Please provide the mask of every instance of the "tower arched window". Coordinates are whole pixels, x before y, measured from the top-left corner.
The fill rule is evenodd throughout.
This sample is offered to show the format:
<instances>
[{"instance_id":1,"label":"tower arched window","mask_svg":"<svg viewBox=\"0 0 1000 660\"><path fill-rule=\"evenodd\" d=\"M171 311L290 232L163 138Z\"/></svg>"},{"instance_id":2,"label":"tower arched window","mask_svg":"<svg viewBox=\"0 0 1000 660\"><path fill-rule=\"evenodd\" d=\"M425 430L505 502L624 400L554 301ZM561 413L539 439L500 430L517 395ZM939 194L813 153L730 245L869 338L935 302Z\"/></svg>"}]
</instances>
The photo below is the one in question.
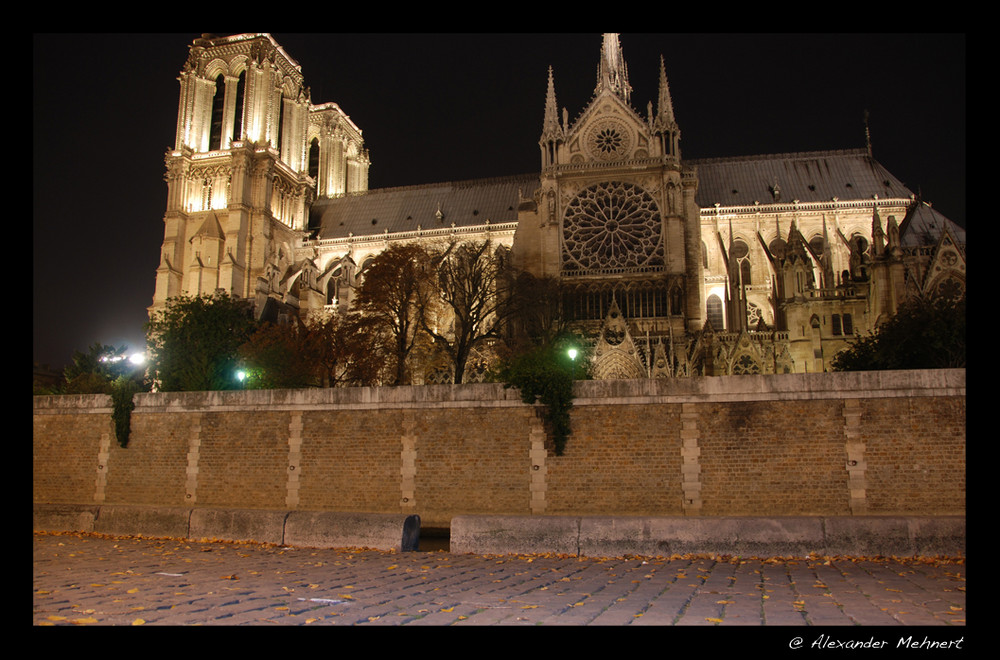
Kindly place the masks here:
<instances>
[{"instance_id":1,"label":"tower arched window","mask_svg":"<svg viewBox=\"0 0 1000 660\"><path fill-rule=\"evenodd\" d=\"M244 107L245 91L246 71L240 73L240 75L237 83L234 124L232 139L234 141L242 139L243 131Z\"/></svg>"},{"instance_id":2,"label":"tower arched window","mask_svg":"<svg viewBox=\"0 0 1000 660\"><path fill-rule=\"evenodd\" d=\"M225 95L225 82L223 74L219 74L215 81L215 91L212 104L211 123L210 129L209 150L216 150L222 148L222 134L224 117Z\"/></svg>"},{"instance_id":3,"label":"tower arched window","mask_svg":"<svg viewBox=\"0 0 1000 660\"><path fill-rule=\"evenodd\" d=\"M308 165L308 175L315 179L319 173L319 151L320 151L318 138L314 138L310 143Z\"/></svg>"},{"instance_id":4,"label":"tower arched window","mask_svg":"<svg viewBox=\"0 0 1000 660\"><path fill-rule=\"evenodd\" d=\"M280 94L278 98L279 112L276 139L276 147L278 151L282 156L282 160L284 160L284 156L282 148L283 124L284 124L285 98Z\"/></svg>"}]
</instances>

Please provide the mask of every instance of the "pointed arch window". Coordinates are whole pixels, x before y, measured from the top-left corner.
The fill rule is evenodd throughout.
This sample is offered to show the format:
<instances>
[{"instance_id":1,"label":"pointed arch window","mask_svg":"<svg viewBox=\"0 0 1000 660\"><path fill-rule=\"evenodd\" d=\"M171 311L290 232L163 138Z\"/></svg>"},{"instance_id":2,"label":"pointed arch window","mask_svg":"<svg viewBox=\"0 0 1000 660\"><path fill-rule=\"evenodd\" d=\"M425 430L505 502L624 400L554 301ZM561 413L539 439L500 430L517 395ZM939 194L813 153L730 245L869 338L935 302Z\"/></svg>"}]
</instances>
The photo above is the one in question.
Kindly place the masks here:
<instances>
[{"instance_id":1,"label":"pointed arch window","mask_svg":"<svg viewBox=\"0 0 1000 660\"><path fill-rule=\"evenodd\" d=\"M215 81L215 91L212 104L209 146L209 150L216 150L222 148L222 134L224 117L225 95L225 82L223 74L219 74Z\"/></svg>"},{"instance_id":2,"label":"pointed arch window","mask_svg":"<svg viewBox=\"0 0 1000 660\"><path fill-rule=\"evenodd\" d=\"M707 318L714 330L719 331L724 330L723 309L722 301L717 294L711 294L706 301L706 312Z\"/></svg>"},{"instance_id":3,"label":"pointed arch window","mask_svg":"<svg viewBox=\"0 0 1000 660\"><path fill-rule=\"evenodd\" d=\"M278 100L279 106L278 124L277 128L276 143L276 147L279 153L282 154L282 160L284 160L282 147L283 129L285 109L285 100L283 96L279 94Z\"/></svg>"},{"instance_id":4,"label":"pointed arch window","mask_svg":"<svg viewBox=\"0 0 1000 660\"><path fill-rule=\"evenodd\" d=\"M308 175L314 179L318 177L319 171L319 166L320 150L318 138L313 138L310 144L309 150L308 167Z\"/></svg>"},{"instance_id":5,"label":"pointed arch window","mask_svg":"<svg viewBox=\"0 0 1000 660\"><path fill-rule=\"evenodd\" d=\"M733 243L731 256L736 260L739 266L740 281L743 285L748 286L752 285L751 272L751 267L749 255L749 247L745 241L738 239Z\"/></svg>"},{"instance_id":6,"label":"pointed arch window","mask_svg":"<svg viewBox=\"0 0 1000 660\"><path fill-rule=\"evenodd\" d=\"M246 71L240 73L237 84L236 91L235 113L232 140L235 141L242 139L243 129Z\"/></svg>"}]
</instances>

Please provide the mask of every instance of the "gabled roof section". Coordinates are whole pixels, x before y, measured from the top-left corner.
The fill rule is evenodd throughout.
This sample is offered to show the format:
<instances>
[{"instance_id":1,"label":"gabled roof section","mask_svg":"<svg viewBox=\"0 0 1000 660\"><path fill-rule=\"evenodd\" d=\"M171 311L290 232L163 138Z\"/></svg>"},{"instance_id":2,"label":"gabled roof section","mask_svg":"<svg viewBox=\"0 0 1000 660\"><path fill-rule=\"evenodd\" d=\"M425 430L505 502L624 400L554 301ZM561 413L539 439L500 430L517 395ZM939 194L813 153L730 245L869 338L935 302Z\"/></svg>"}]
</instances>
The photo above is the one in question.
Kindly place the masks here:
<instances>
[{"instance_id":1,"label":"gabled roof section","mask_svg":"<svg viewBox=\"0 0 1000 660\"><path fill-rule=\"evenodd\" d=\"M700 208L711 208L717 203L722 206L749 206L755 204L826 202L836 199L912 198L914 193L870 156L866 149L808 152L685 161L685 165L697 165L699 184L696 200Z\"/></svg>"},{"instance_id":2,"label":"gabled roof section","mask_svg":"<svg viewBox=\"0 0 1000 660\"><path fill-rule=\"evenodd\" d=\"M366 193L319 200L313 204L310 216L310 227L319 229L314 237L321 240L361 236L367 236L424 230L516 222L518 203L521 196L530 197L539 185L538 174L371 190Z\"/></svg>"}]
</instances>

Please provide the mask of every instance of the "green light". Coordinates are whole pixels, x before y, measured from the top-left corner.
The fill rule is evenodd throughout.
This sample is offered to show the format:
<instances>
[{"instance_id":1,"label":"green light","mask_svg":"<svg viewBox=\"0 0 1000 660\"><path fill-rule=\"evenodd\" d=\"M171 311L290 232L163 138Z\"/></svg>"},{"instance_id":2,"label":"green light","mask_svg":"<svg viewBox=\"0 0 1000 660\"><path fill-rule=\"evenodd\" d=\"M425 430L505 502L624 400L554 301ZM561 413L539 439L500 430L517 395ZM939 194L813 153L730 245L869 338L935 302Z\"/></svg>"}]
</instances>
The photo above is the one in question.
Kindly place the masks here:
<instances>
[{"instance_id":1,"label":"green light","mask_svg":"<svg viewBox=\"0 0 1000 660\"><path fill-rule=\"evenodd\" d=\"M575 360L578 354L577 350L574 348L570 348L568 351L568 356L569 356L571 360Z\"/></svg>"}]
</instances>

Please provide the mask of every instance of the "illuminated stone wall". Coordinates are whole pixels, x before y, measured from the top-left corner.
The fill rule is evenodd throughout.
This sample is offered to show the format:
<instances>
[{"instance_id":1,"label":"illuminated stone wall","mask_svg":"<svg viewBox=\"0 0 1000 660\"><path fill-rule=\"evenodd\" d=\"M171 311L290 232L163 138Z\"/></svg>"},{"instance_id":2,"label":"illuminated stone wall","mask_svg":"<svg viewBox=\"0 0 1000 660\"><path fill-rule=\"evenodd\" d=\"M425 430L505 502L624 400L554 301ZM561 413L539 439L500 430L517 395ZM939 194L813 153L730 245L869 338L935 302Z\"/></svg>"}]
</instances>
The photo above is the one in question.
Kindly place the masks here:
<instances>
[{"instance_id":1,"label":"illuminated stone wall","mask_svg":"<svg viewBox=\"0 0 1000 660\"><path fill-rule=\"evenodd\" d=\"M426 526L446 525L457 514L778 515L963 515L965 511L965 370L578 382L571 436L563 457L549 451L536 411L499 384L280 391L139 394L127 450L115 443L107 396L34 397L33 499L35 503L119 504L416 513Z\"/></svg>"}]
</instances>

